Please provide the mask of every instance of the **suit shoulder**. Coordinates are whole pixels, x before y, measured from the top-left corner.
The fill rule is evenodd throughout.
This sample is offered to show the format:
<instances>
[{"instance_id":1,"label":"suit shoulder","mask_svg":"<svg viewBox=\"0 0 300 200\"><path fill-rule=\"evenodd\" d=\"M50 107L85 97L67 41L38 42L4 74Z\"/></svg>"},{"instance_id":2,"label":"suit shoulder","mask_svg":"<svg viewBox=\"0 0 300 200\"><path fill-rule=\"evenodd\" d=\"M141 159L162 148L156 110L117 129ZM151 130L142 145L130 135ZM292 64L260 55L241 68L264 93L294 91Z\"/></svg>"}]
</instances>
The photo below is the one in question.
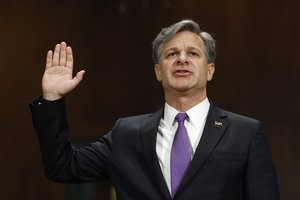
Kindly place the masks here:
<instances>
[{"instance_id":1,"label":"suit shoulder","mask_svg":"<svg viewBox=\"0 0 300 200\"><path fill-rule=\"evenodd\" d=\"M138 128L146 124L158 123L158 121L156 120L160 119L161 115L159 110L158 112L143 114L131 116L123 117L124 118L119 118L116 124L119 126L123 127L132 128Z\"/></svg>"},{"instance_id":2,"label":"suit shoulder","mask_svg":"<svg viewBox=\"0 0 300 200\"><path fill-rule=\"evenodd\" d=\"M229 130L240 135L241 133L245 138L247 135L252 138L253 134L260 134L265 132L264 126L262 122L254 118L253 118L239 114L224 110L223 109L223 113L224 113L226 117L223 119L229 123Z\"/></svg>"},{"instance_id":3,"label":"suit shoulder","mask_svg":"<svg viewBox=\"0 0 300 200\"><path fill-rule=\"evenodd\" d=\"M144 120L152 116L154 114L152 113L149 113L145 114L141 114L139 115L127 116L119 119L122 120L124 122L128 122L126 121L130 122Z\"/></svg>"},{"instance_id":4,"label":"suit shoulder","mask_svg":"<svg viewBox=\"0 0 300 200\"><path fill-rule=\"evenodd\" d=\"M262 124L260 123L262 122L257 119L247 116L239 114L229 111L225 110L220 108L221 112L222 111L229 121L235 122L238 123L255 124Z\"/></svg>"}]
</instances>

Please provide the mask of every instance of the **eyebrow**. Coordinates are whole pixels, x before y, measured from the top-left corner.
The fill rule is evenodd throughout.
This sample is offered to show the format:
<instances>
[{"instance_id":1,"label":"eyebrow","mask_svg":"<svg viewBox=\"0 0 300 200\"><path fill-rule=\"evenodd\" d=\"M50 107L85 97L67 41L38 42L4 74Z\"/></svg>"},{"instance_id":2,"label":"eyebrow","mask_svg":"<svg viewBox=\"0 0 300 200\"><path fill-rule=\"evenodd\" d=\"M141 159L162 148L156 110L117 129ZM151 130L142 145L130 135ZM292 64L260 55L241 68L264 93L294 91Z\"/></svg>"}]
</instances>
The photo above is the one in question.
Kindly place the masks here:
<instances>
[{"instance_id":1,"label":"eyebrow","mask_svg":"<svg viewBox=\"0 0 300 200\"><path fill-rule=\"evenodd\" d=\"M190 46L186 49L191 50L195 50L199 52L201 52L203 51L199 48L191 46Z\"/></svg>"},{"instance_id":2,"label":"eyebrow","mask_svg":"<svg viewBox=\"0 0 300 200\"><path fill-rule=\"evenodd\" d=\"M191 51L189 50L196 50L197 52L201 52L203 51L199 48L191 46L189 46L188 45L187 50ZM166 49L164 53L166 53L172 51L176 51L180 49L177 47L172 47L168 49Z\"/></svg>"}]
</instances>

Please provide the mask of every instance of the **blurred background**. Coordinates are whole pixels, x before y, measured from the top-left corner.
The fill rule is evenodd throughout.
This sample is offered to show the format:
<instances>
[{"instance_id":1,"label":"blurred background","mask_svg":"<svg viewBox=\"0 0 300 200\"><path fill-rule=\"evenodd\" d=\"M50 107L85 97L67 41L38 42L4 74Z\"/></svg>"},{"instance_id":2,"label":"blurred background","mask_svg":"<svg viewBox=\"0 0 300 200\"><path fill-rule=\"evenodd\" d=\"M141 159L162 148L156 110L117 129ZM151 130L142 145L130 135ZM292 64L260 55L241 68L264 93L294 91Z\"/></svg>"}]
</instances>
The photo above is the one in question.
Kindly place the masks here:
<instances>
[{"instance_id":1,"label":"blurred background","mask_svg":"<svg viewBox=\"0 0 300 200\"><path fill-rule=\"evenodd\" d=\"M300 200L300 168L300 125L299 121L300 103L300 23L299 0L211 0L207 1L201 0L84 0L58 0L28 1L7 0L0 3L0 93L0 123L1 131L0 160L0 199L25 200L46 200L50 199L61 200L98 199L111 200L115 198L110 180L95 183L64 185L48 181L44 174L38 142L32 124L28 103L41 95L41 79L44 69L46 52L60 42L65 41L73 48L75 60L75 72L85 68L86 73L83 81L74 91L66 96L68 115L72 138L80 146L96 139L109 131L119 117L156 111L163 103L163 94L160 84L155 79L151 57L151 42L162 28L180 20L188 18L197 21L203 29L213 34L217 41L217 56L215 77L208 87L208 97L222 108L258 119L264 122L278 175L282 200Z\"/></svg>"}]
</instances>

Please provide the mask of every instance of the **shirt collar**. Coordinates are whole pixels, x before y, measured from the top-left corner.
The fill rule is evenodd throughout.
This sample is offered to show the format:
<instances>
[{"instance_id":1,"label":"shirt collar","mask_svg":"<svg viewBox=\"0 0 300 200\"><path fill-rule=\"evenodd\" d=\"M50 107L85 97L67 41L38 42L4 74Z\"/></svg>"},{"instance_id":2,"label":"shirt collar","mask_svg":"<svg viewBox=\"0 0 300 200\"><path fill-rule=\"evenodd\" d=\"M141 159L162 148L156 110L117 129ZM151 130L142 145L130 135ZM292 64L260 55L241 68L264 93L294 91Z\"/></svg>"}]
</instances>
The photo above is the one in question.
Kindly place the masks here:
<instances>
[{"instance_id":1,"label":"shirt collar","mask_svg":"<svg viewBox=\"0 0 300 200\"><path fill-rule=\"evenodd\" d=\"M210 104L207 97L204 100L193 107L187 111L185 112L188 114L189 122L196 128L200 128L202 122L207 116ZM165 127L168 129L170 129L174 122L174 120L179 111L174 108L167 103L165 103L164 112L164 119Z\"/></svg>"},{"instance_id":2,"label":"shirt collar","mask_svg":"<svg viewBox=\"0 0 300 200\"><path fill-rule=\"evenodd\" d=\"M164 122L166 129L170 130L172 125L173 125L174 121L175 118L179 111L174 108L167 103L165 103L164 114Z\"/></svg>"},{"instance_id":3,"label":"shirt collar","mask_svg":"<svg viewBox=\"0 0 300 200\"><path fill-rule=\"evenodd\" d=\"M185 112L188 114L190 122L194 127L198 129L202 127L201 126L203 122L207 116L209 110L210 104L207 98L204 99L204 100L193 107L187 111Z\"/></svg>"}]
</instances>

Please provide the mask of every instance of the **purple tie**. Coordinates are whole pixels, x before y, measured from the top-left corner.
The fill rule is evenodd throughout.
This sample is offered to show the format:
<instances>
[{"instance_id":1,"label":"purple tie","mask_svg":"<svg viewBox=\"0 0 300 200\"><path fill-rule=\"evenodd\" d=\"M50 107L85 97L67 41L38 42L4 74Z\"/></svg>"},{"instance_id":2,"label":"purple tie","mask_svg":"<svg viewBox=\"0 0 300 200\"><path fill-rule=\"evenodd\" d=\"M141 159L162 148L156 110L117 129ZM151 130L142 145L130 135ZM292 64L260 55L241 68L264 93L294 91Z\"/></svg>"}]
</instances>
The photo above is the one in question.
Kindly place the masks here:
<instances>
[{"instance_id":1,"label":"purple tie","mask_svg":"<svg viewBox=\"0 0 300 200\"><path fill-rule=\"evenodd\" d=\"M185 174L191 161L190 152L190 144L188 136L187 131L184 125L184 122L187 117L187 113L178 113L175 118L178 122L178 127L174 137L171 153L171 164L170 162L171 170L171 190L172 196L174 196L181 182L181 181Z\"/></svg>"}]
</instances>

